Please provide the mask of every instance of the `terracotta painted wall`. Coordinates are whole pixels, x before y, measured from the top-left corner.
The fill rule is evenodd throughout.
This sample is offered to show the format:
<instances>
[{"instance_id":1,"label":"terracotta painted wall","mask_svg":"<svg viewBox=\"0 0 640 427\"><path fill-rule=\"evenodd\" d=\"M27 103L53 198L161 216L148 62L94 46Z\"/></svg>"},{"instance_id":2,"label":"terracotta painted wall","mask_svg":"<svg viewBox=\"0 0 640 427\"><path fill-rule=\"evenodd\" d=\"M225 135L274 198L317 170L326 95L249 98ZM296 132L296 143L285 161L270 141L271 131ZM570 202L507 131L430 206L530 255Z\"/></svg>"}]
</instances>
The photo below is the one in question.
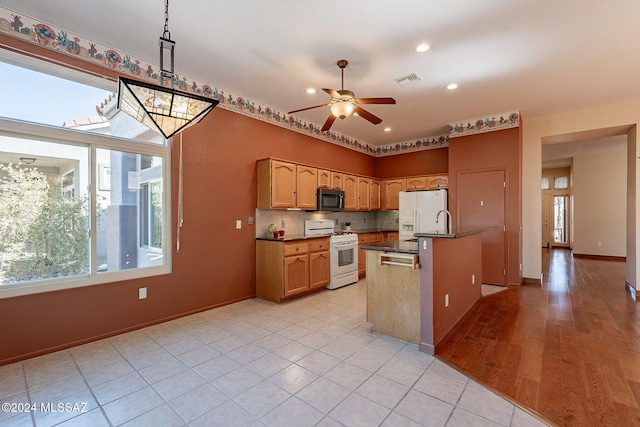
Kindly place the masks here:
<instances>
[{"instance_id":1,"label":"terracotta painted wall","mask_svg":"<svg viewBox=\"0 0 640 427\"><path fill-rule=\"evenodd\" d=\"M508 242L508 256L507 271L509 284L519 284L522 276L520 271L521 255L521 234L520 230L521 222L521 192L520 187L521 153L520 132L518 128L473 135L451 139L449 144L449 206L455 224L457 217L457 174L462 171L487 170L494 168L507 168L507 188L508 220L507 224Z\"/></svg>"},{"instance_id":2,"label":"terracotta painted wall","mask_svg":"<svg viewBox=\"0 0 640 427\"><path fill-rule=\"evenodd\" d=\"M0 322L3 326L0 336L0 365L21 359L129 330L210 307L221 305L255 296L255 228L247 224L248 216L255 216L256 202L256 160L270 156L371 176L375 176L375 158L225 110L216 108L203 122L183 132L184 198L184 225L181 231L181 250L173 255L173 274L0 300ZM172 209L175 235L178 154L176 142L173 148ZM148 299L138 300L139 287L148 287ZM236 219L242 219L243 229L235 230ZM58 55L58 59L66 60L66 56Z\"/></svg>"},{"instance_id":3,"label":"terracotta painted wall","mask_svg":"<svg viewBox=\"0 0 640 427\"><path fill-rule=\"evenodd\" d=\"M442 238L419 238L418 242L420 262L422 266L420 270L420 287L421 335L420 344L426 352L433 352L437 351L437 345L450 330L471 308L476 302L482 298L481 283L482 275L482 240L481 233L456 239ZM445 295L449 295L449 305L445 308ZM472 283L472 275L475 275L475 283Z\"/></svg>"},{"instance_id":4,"label":"terracotta painted wall","mask_svg":"<svg viewBox=\"0 0 640 427\"><path fill-rule=\"evenodd\" d=\"M439 148L437 149L427 150L423 151L376 158L376 176L380 178L390 178L431 174L447 173L449 165L449 148Z\"/></svg>"}]
</instances>

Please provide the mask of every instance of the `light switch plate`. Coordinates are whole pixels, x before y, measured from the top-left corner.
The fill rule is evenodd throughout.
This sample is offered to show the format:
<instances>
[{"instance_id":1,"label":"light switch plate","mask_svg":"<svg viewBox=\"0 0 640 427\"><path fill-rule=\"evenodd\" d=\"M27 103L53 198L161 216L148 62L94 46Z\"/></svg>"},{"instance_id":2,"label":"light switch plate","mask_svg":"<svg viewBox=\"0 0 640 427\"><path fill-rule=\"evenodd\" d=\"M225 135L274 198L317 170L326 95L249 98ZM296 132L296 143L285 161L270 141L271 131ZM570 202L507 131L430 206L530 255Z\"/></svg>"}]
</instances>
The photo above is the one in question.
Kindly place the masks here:
<instances>
[{"instance_id":1,"label":"light switch plate","mask_svg":"<svg viewBox=\"0 0 640 427\"><path fill-rule=\"evenodd\" d=\"M242 221L240 220L236 220L236 229L241 229L242 227Z\"/></svg>"},{"instance_id":2,"label":"light switch plate","mask_svg":"<svg viewBox=\"0 0 640 427\"><path fill-rule=\"evenodd\" d=\"M147 297L147 288L145 287L143 288L139 288L139 299L146 299Z\"/></svg>"}]
</instances>

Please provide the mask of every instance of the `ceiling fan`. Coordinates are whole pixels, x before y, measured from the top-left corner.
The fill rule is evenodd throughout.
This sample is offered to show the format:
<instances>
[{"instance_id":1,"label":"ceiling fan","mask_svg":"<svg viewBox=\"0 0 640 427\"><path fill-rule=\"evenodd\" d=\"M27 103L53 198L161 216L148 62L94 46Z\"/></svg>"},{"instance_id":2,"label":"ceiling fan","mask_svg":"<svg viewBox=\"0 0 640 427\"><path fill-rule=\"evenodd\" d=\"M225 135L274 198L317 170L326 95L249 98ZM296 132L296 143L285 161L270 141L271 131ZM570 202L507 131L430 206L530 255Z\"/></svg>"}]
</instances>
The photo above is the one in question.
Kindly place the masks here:
<instances>
[{"instance_id":1,"label":"ceiling fan","mask_svg":"<svg viewBox=\"0 0 640 427\"><path fill-rule=\"evenodd\" d=\"M344 119L354 113L374 124L382 123L382 119L361 108L360 105L365 104L396 104L395 99L390 97L370 98L355 98L354 92L344 89L344 70L348 64L348 60L337 60L337 66L341 69L342 77L342 90L337 90L324 88L322 89L332 97L329 103L314 106L288 112L290 114L326 106L330 107L331 113L321 129L323 132L330 129L336 118Z\"/></svg>"}]
</instances>

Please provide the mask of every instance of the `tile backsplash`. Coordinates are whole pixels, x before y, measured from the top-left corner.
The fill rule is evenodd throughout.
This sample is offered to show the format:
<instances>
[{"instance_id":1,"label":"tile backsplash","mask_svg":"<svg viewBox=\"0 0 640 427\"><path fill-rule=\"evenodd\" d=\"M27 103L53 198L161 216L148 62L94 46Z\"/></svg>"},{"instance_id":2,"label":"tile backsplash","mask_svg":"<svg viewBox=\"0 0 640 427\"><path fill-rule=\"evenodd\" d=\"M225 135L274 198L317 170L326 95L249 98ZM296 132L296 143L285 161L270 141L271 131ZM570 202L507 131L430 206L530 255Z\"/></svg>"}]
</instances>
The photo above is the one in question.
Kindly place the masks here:
<instances>
[{"instance_id":1,"label":"tile backsplash","mask_svg":"<svg viewBox=\"0 0 640 427\"><path fill-rule=\"evenodd\" d=\"M267 231L271 223L278 229L284 229L287 235L300 235L304 234L304 220L332 219L336 224L335 231L342 230L344 221L351 221L351 230L379 229L390 230L397 229L398 211L366 212L313 212L290 210L256 209L256 237L267 237Z\"/></svg>"}]
</instances>

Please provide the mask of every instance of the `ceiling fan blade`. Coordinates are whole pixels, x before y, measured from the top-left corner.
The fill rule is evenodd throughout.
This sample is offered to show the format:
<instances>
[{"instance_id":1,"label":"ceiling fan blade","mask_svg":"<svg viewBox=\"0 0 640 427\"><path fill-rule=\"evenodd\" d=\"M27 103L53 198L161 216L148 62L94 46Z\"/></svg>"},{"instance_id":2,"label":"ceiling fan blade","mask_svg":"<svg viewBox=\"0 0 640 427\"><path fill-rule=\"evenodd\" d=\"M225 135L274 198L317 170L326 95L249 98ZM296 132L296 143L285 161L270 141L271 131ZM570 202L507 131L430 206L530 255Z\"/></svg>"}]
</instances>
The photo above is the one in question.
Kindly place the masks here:
<instances>
[{"instance_id":1,"label":"ceiling fan blade","mask_svg":"<svg viewBox=\"0 0 640 427\"><path fill-rule=\"evenodd\" d=\"M329 130L336 119L336 117L332 114L330 114L327 119L322 128L321 129L322 132Z\"/></svg>"},{"instance_id":2,"label":"ceiling fan blade","mask_svg":"<svg viewBox=\"0 0 640 427\"><path fill-rule=\"evenodd\" d=\"M396 102L394 98L388 97L382 97L378 98L357 98L356 101L359 104L396 104Z\"/></svg>"},{"instance_id":3,"label":"ceiling fan blade","mask_svg":"<svg viewBox=\"0 0 640 427\"><path fill-rule=\"evenodd\" d=\"M291 111L286 114L291 114L299 112L304 111L321 107L327 106L329 104L320 104L322 105L318 105L301 109Z\"/></svg>"},{"instance_id":4,"label":"ceiling fan blade","mask_svg":"<svg viewBox=\"0 0 640 427\"><path fill-rule=\"evenodd\" d=\"M333 89L323 88L322 90L329 94L331 97L336 98L341 98L341 96L337 91Z\"/></svg>"},{"instance_id":5,"label":"ceiling fan blade","mask_svg":"<svg viewBox=\"0 0 640 427\"><path fill-rule=\"evenodd\" d=\"M354 113L356 113L360 116L372 123L374 124L378 124L382 122L382 119L372 114L356 105L354 108Z\"/></svg>"}]
</instances>

